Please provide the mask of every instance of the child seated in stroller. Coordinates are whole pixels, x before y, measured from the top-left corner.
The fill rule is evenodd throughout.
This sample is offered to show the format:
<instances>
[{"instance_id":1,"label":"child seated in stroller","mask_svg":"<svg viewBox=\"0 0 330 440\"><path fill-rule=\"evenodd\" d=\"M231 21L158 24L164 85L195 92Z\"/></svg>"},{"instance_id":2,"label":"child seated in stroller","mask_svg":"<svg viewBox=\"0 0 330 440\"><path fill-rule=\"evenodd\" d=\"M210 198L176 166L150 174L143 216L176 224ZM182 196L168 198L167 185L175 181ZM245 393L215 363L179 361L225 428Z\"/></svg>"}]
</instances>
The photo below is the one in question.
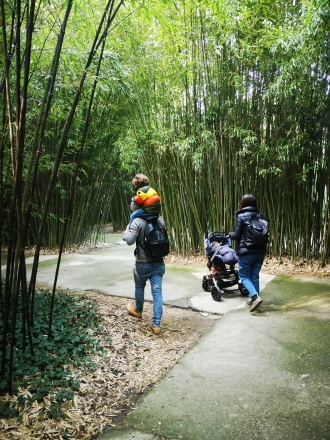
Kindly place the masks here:
<instances>
[{"instance_id":1,"label":"child seated in stroller","mask_svg":"<svg viewBox=\"0 0 330 440\"><path fill-rule=\"evenodd\" d=\"M209 238L205 239L204 243L205 251L209 258L208 264L209 270L213 266L217 270L223 271L225 274L227 270L226 263L230 266L234 266L238 261L236 253L230 246L231 245L229 237L220 235L214 235Z\"/></svg>"},{"instance_id":2,"label":"child seated in stroller","mask_svg":"<svg viewBox=\"0 0 330 440\"><path fill-rule=\"evenodd\" d=\"M235 250L231 246L231 241L227 234L223 231L215 231L206 235L204 242L205 253L208 258L207 266L210 270L210 274L203 277L203 281L202 286L205 291L211 292L212 298L216 301L220 301L223 292L221 289L233 286L237 284L240 291L243 296L246 296L246 290L243 285L239 282L238 275L238 271L234 268L238 260Z\"/></svg>"}]
</instances>

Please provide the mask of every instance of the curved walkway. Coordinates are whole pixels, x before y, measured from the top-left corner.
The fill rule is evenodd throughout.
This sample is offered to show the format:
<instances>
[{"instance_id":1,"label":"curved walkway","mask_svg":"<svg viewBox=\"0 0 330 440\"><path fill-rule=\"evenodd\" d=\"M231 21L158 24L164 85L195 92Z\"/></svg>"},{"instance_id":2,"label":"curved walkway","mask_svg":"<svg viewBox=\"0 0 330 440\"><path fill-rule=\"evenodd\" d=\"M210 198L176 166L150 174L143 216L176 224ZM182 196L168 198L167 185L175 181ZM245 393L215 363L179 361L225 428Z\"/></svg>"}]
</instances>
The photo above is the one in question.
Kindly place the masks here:
<instances>
[{"instance_id":1,"label":"curved walkway","mask_svg":"<svg viewBox=\"0 0 330 440\"><path fill-rule=\"evenodd\" d=\"M99 440L276 440L325 440L330 438L329 409L329 326L330 280L302 279L291 277L272 277L265 274L261 276L263 304L255 313L250 313L241 295L228 293L219 304L213 301L210 294L202 291L201 282L205 269L192 267L167 265L164 281L164 303L223 315L217 324L187 353L176 364L161 381L142 397L133 413L127 416L121 427L108 429L99 436ZM122 242L120 236L107 236L110 245L85 253L63 256L58 284L62 288L99 290L106 294L117 296L133 297L133 284L132 271L134 264L133 249ZM41 260L37 283L46 284L54 277L56 256L44 256Z\"/></svg>"},{"instance_id":2,"label":"curved walkway","mask_svg":"<svg viewBox=\"0 0 330 440\"><path fill-rule=\"evenodd\" d=\"M330 282L317 283L275 277L263 290L264 304L254 313L249 313L247 306L238 307L227 312L204 338L197 343L168 373L149 393L142 397L133 413L128 416L121 427L106 430L98 439L103 440L259 440L329 440L330 427L329 418L329 310Z\"/></svg>"}]
</instances>

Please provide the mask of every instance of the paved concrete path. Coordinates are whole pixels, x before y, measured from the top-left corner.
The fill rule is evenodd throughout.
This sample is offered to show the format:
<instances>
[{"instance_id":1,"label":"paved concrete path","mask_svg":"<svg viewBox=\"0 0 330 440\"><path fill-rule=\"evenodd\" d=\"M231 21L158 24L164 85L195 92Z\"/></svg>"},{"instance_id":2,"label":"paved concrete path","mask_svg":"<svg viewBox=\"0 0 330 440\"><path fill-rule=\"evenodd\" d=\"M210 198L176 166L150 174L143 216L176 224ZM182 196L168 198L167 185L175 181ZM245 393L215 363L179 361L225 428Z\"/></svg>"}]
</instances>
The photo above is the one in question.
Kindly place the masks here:
<instances>
[{"instance_id":1,"label":"paved concrete path","mask_svg":"<svg viewBox=\"0 0 330 440\"><path fill-rule=\"evenodd\" d=\"M101 292L107 295L118 296L128 298L134 298L134 290L133 271L135 260L133 253L135 246L129 246L122 240L122 236L117 234L107 234L105 240L100 246L87 252L83 251L62 255L60 270L57 283L58 288L84 290L92 290ZM186 308L190 307L207 313L222 314L228 311L245 305L245 300L238 290L233 289L223 297L222 302L215 302L209 293L202 291L202 278L208 271L205 258L205 265L197 266L167 264L163 282L163 292L164 304ZM38 286L51 286L55 275L57 255L44 255L40 257L37 281ZM272 276L264 274L261 281L262 286L272 279ZM150 286L147 285L145 299L151 302ZM27 258L27 269L28 275L32 266L33 258Z\"/></svg>"},{"instance_id":2,"label":"paved concrete path","mask_svg":"<svg viewBox=\"0 0 330 440\"><path fill-rule=\"evenodd\" d=\"M201 284L203 274L207 273L207 268L172 265L167 264L164 280L164 303L183 307L191 307L196 310L223 315L217 324L186 354L177 363L159 383L139 401L135 410L124 421L122 426L106 430L99 436L99 440L250 440L326 440L330 439L329 410L329 327L330 280L302 279L291 277L274 277L261 273L263 305L254 313L250 313L244 299L238 292L227 293L219 303L213 301L210 294L203 292ZM133 298L134 287L132 273L134 264L133 247L128 247L117 235L108 235L107 245L87 253L77 253L63 256L58 283L59 287L83 290L98 290L109 295ZM38 276L38 284L50 285L54 277L56 256L42 256ZM152 298L147 290L146 300Z\"/></svg>"},{"instance_id":3,"label":"paved concrete path","mask_svg":"<svg viewBox=\"0 0 330 440\"><path fill-rule=\"evenodd\" d=\"M290 278L276 277L263 288L264 304L254 313L249 313L248 307L241 304L227 311L215 326L188 353L183 356L161 381L142 397L136 408L124 421L122 426L106 430L98 440L282 440L325 440L330 438L329 351L329 328L330 282L308 282ZM226 301L236 302L236 297Z\"/></svg>"},{"instance_id":4,"label":"paved concrete path","mask_svg":"<svg viewBox=\"0 0 330 440\"><path fill-rule=\"evenodd\" d=\"M122 427L105 431L98 439L103 440L156 440L160 439L209 440L243 440L256 439L321 440L329 439L329 398L328 343L329 327L324 321L317 334L307 341L303 341L304 327L299 317L294 317L290 312L284 316L265 306L265 310L252 314L244 310L236 310L224 315L215 327L188 353L171 369L164 379L142 398L133 413L127 417ZM319 326L309 323L309 331L315 331Z\"/></svg>"}]
</instances>

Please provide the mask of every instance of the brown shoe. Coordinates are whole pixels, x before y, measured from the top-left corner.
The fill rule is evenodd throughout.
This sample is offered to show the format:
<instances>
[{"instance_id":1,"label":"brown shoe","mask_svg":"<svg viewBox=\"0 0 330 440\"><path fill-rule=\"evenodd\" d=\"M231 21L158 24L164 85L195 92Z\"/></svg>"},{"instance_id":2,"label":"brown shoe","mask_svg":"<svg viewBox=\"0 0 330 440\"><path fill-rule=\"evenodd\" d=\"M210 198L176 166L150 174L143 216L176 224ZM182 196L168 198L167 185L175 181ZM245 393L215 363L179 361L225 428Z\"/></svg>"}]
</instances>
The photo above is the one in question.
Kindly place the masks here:
<instances>
[{"instance_id":1,"label":"brown shoe","mask_svg":"<svg viewBox=\"0 0 330 440\"><path fill-rule=\"evenodd\" d=\"M159 335L160 333L160 329L161 331L160 327L155 327L151 324L150 323L149 328L155 335Z\"/></svg>"},{"instance_id":2,"label":"brown shoe","mask_svg":"<svg viewBox=\"0 0 330 440\"><path fill-rule=\"evenodd\" d=\"M130 315L135 317L139 319L143 318L142 317L142 312L136 311L134 306L131 304L127 304L127 310Z\"/></svg>"}]
</instances>

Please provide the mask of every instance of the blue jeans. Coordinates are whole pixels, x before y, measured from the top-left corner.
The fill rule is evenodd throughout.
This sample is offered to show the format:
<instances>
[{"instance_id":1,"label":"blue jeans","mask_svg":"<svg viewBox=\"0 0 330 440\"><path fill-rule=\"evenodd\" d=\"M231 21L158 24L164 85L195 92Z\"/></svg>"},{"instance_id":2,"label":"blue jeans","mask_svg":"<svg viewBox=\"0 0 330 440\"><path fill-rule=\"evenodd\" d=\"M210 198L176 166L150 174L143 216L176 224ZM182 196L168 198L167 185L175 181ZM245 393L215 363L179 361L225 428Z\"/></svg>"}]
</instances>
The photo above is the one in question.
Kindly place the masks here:
<instances>
[{"instance_id":1,"label":"blue jeans","mask_svg":"<svg viewBox=\"0 0 330 440\"><path fill-rule=\"evenodd\" d=\"M142 215L146 213L145 212L142 208L140 208L131 213L130 218L130 219L129 223L131 224L134 219L138 217L138 216L142 214Z\"/></svg>"},{"instance_id":2,"label":"blue jeans","mask_svg":"<svg viewBox=\"0 0 330 440\"><path fill-rule=\"evenodd\" d=\"M254 253L249 253L238 256L238 274L239 278L243 283L245 287L248 291L251 298L254 294L259 294L259 275L265 256L263 252L258 252Z\"/></svg>"},{"instance_id":3,"label":"blue jeans","mask_svg":"<svg viewBox=\"0 0 330 440\"><path fill-rule=\"evenodd\" d=\"M152 299L153 297L153 316L152 323L154 327L160 327L161 320L163 312L162 282L162 279L165 272L165 266L164 262L150 263L152 262L140 262L135 264L134 270L135 292L135 307L136 311L142 312L144 304L144 292L147 280L150 280Z\"/></svg>"}]
</instances>

